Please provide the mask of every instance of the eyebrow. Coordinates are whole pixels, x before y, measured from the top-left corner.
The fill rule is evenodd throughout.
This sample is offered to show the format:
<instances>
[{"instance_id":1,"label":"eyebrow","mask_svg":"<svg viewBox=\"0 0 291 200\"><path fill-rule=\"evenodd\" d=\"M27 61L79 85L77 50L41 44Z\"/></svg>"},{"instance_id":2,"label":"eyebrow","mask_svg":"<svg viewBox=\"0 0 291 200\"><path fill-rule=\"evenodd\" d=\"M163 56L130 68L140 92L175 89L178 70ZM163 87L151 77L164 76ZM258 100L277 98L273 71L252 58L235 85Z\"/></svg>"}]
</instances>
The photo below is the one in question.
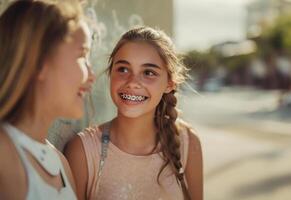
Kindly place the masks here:
<instances>
[{"instance_id":1,"label":"eyebrow","mask_svg":"<svg viewBox=\"0 0 291 200\"><path fill-rule=\"evenodd\" d=\"M145 63L141 65L144 67L150 67L160 69L162 68L156 64L150 63ZM114 63L115 65L118 64L125 64L130 65L130 63L128 61L124 60L119 60Z\"/></svg>"},{"instance_id":2,"label":"eyebrow","mask_svg":"<svg viewBox=\"0 0 291 200\"><path fill-rule=\"evenodd\" d=\"M161 69L161 67L155 64L151 63L145 63L141 66L149 67L158 68L156 69Z\"/></svg>"},{"instance_id":3,"label":"eyebrow","mask_svg":"<svg viewBox=\"0 0 291 200\"><path fill-rule=\"evenodd\" d=\"M115 62L114 65L119 64L125 64L130 65L130 63L128 61L124 60L119 60Z\"/></svg>"}]
</instances>

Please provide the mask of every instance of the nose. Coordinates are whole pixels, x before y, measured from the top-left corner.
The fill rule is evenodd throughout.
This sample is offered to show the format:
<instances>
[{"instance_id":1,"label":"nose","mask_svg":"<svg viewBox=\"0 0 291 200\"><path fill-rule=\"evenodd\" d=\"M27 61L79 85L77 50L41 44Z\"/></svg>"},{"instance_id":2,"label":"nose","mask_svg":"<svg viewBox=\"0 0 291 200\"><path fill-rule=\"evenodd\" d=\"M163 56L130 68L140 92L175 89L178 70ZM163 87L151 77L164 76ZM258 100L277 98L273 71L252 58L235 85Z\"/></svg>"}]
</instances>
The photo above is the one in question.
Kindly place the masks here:
<instances>
[{"instance_id":1,"label":"nose","mask_svg":"<svg viewBox=\"0 0 291 200\"><path fill-rule=\"evenodd\" d=\"M139 75L131 74L128 80L127 85L128 88L134 88L136 89L141 88L141 82L140 77Z\"/></svg>"}]
</instances>

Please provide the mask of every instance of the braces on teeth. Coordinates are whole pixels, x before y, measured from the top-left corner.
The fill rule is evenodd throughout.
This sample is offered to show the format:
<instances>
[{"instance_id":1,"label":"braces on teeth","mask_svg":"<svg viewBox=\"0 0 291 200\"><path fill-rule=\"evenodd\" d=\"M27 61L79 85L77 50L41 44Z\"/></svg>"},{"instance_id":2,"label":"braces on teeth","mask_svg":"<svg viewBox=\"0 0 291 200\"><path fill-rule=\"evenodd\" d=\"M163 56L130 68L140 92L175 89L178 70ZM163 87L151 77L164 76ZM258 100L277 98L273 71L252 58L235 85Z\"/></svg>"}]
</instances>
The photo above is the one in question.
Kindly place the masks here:
<instances>
[{"instance_id":1,"label":"braces on teeth","mask_svg":"<svg viewBox=\"0 0 291 200\"><path fill-rule=\"evenodd\" d=\"M121 94L121 96L124 100L125 99L133 101L141 101L145 100L145 97L143 96L138 96L123 94Z\"/></svg>"}]
</instances>

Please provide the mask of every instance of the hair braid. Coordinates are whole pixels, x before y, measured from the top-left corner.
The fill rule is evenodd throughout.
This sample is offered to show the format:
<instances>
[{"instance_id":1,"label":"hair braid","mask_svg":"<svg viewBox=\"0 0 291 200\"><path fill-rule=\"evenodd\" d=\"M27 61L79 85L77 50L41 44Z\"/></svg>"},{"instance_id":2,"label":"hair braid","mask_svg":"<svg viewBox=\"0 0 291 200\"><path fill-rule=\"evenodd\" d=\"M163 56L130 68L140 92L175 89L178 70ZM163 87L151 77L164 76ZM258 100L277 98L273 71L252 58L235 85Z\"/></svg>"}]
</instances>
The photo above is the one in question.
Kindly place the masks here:
<instances>
[{"instance_id":1,"label":"hair braid","mask_svg":"<svg viewBox=\"0 0 291 200\"><path fill-rule=\"evenodd\" d=\"M184 199L186 200L190 200L190 196L187 188L185 183L184 174L181 161L180 144L179 132L177 127L175 123L178 115L176 108L177 100L175 96L175 91L163 95L162 99L157 108L155 122L157 127L159 131L158 138L161 145L161 150L163 155L164 163L161 167L157 179L160 184L159 179L162 172L169 163L171 168L175 175L177 181L180 185L183 191Z\"/></svg>"}]
</instances>

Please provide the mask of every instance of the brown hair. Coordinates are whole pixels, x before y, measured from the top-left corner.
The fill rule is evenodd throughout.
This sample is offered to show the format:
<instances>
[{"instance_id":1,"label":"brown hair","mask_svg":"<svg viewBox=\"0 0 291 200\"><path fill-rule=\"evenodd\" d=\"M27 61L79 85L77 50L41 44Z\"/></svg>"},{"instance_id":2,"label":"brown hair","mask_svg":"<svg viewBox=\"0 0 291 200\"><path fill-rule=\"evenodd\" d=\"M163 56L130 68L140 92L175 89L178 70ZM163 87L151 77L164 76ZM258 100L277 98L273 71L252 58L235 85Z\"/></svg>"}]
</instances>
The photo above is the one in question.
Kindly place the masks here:
<instances>
[{"instance_id":1,"label":"brown hair","mask_svg":"<svg viewBox=\"0 0 291 200\"><path fill-rule=\"evenodd\" d=\"M71 31L75 28L81 17L81 7L77 1L69 0L65 1L49 0L19 0L12 3L4 12L0 18L0 107L0 121L16 121L24 112L24 108L32 107L33 91L36 75L40 70L44 61L53 51L56 45L65 40Z\"/></svg>"},{"instance_id":2,"label":"brown hair","mask_svg":"<svg viewBox=\"0 0 291 200\"><path fill-rule=\"evenodd\" d=\"M158 183L160 184L159 179L162 172L169 164L175 176L183 191L184 199L190 200L190 196L187 187L186 188L184 173L182 169L180 147L180 141L178 128L176 124L178 113L176 109L177 99L175 95L176 89L171 92L163 95L161 100L156 109L155 116L155 125L160 133L157 136L157 144L161 143L161 150L165 164L162 165L157 178ZM149 27L138 27L130 30L124 34L122 36L113 50L109 58L109 66L108 71L111 72L114 56L123 45L128 42L145 42L155 47L163 61L165 62L167 68L169 79L173 81L177 85L178 85L184 82L187 76L187 70L178 57L171 39L162 31L153 29Z\"/></svg>"}]
</instances>

